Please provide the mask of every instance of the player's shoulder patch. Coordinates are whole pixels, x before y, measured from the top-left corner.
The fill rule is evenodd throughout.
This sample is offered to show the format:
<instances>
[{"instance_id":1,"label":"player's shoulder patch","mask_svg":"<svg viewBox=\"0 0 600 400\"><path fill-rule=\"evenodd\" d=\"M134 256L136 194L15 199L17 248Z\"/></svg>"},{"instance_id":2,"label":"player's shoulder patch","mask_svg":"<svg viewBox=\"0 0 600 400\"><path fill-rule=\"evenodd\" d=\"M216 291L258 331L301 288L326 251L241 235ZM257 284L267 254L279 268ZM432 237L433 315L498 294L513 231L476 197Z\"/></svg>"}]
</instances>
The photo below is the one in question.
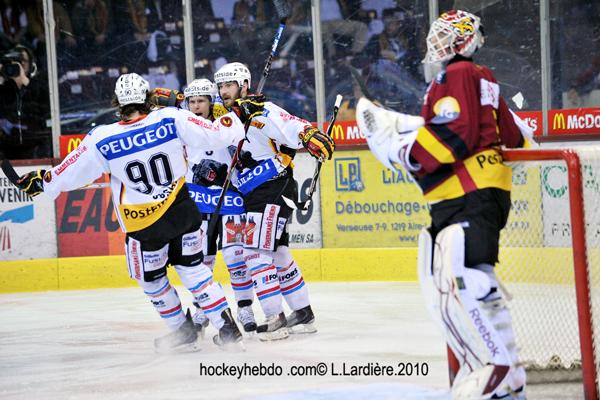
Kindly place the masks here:
<instances>
[{"instance_id":1,"label":"player's shoulder patch","mask_svg":"<svg viewBox=\"0 0 600 400\"><path fill-rule=\"evenodd\" d=\"M233 123L233 122L232 118L228 116L224 116L219 119L221 120L219 120L222 125L226 127L231 127Z\"/></svg>"},{"instance_id":2,"label":"player's shoulder patch","mask_svg":"<svg viewBox=\"0 0 600 400\"><path fill-rule=\"evenodd\" d=\"M490 105L496 109L498 109L499 105L499 96L500 98L499 89L499 85L496 83L483 78L480 78L480 101L482 106Z\"/></svg>"},{"instance_id":3,"label":"player's shoulder patch","mask_svg":"<svg viewBox=\"0 0 600 400\"><path fill-rule=\"evenodd\" d=\"M459 103L455 97L449 96L445 96L435 102L433 106L433 110L435 114L431 121L434 124L446 124L455 120L459 118L461 109Z\"/></svg>"}]
</instances>

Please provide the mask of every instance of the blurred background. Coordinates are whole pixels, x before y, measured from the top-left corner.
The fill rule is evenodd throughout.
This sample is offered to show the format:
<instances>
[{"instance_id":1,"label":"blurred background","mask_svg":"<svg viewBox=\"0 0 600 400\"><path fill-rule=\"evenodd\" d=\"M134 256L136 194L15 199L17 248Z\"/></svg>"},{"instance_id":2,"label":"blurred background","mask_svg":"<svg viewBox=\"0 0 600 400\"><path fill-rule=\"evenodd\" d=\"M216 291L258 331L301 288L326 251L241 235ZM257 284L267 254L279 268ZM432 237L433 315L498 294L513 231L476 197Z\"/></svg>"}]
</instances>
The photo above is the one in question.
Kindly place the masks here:
<instances>
[{"instance_id":1,"label":"blurred background","mask_svg":"<svg viewBox=\"0 0 600 400\"><path fill-rule=\"evenodd\" d=\"M549 110L600 106L600 2L587 0L464 0L460 1L358 0L297 0L289 3L292 10L265 88L267 97L293 114L321 123L327 119L336 94L341 93L345 98L338 120L353 122L355 103L361 92L353 73L358 74L373 96L382 100L387 106L409 113L419 113L425 87L421 62L425 52L425 38L431 20L445 10L458 7L481 16L487 37L485 46L475 57L476 61L491 67L500 83L502 93L513 109L541 113L532 120L540 135L549 133L542 126ZM1 57L0 143L4 152L12 159L60 157L60 135L87 133L95 125L113 122L116 117L110 103L116 78L122 73L137 72L148 79L152 87L182 88L194 78L211 77L224 62L240 61L250 66L256 86L270 50L272 39L279 22L272 1L263 0L0 0L0 53ZM10 74L10 64L20 62L30 77L27 86Z\"/></svg>"}]
</instances>

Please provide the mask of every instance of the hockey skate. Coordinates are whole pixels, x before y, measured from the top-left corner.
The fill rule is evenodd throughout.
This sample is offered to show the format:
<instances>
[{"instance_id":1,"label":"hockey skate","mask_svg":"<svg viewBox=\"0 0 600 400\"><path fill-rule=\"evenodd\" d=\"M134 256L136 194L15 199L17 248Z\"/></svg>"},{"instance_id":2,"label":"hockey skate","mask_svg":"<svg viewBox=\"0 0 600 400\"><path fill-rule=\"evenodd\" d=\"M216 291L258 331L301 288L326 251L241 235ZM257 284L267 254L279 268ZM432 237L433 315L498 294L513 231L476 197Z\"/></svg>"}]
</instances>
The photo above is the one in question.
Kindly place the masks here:
<instances>
[{"instance_id":1,"label":"hockey skate","mask_svg":"<svg viewBox=\"0 0 600 400\"><path fill-rule=\"evenodd\" d=\"M289 334L287 327L287 322L286 318L283 312L277 315L273 315L268 317L263 325L258 326L256 331L258 338L262 341L268 341L279 340L288 338Z\"/></svg>"},{"instance_id":2,"label":"hockey skate","mask_svg":"<svg viewBox=\"0 0 600 400\"><path fill-rule=\"evenodd\" d=\"M245 347L242 340L242 335L233 317L229 308L228 308L221 313L221 317L225 320L225 324L220 329L218 334L213 337L213 342L218 346L225 350L236 351L245 351Z\"/></svg>"},{"instance_id":3,"label":"hockey skate","mask_svg":"<svg viewBox=\"0 0 600 400\"><path fill-rule=\"evenodd\" d=\"M237 317L238 321L242 324L244 331L248 333L256 331L257 327L256 321L254 315L251 305L250 306L238 307L237 313Z\"/></svg>"},{"instance_id":4,"label":"hockey skate","mask_svg":"<svg viewBox=\"0 0 600 400\"><path fill-rule=\"evenodd\" d=\"M298 334L315 333L318 331L314 325L314 315L310 305L292 312L287 318L287 327L290 334Z\"/></svg>"},{"instance_id":5,"label":"hockey skate","mask_svg":"<svg viewBox=\"0 0 600 400\"><path fill-rule=\"evenodd\" d=\"M202 309L195 303L193 304L196 305L196 311L193 316L192 319L196 330L203 340L205 335L205 331L209 324L209 319L204 313Z\"/></svg>"},{"instance_id":6,"label":"hockey skate","mask_svg":"<svg viewBox=\"0 0 600 400\"><path fill-rule=\"evenodd\" d=\"M201 349L197 345L197 340L198 336L191 315L190 310L188 309L185 322L176 330L166 335L154 340L155 352L163 354L184 352L197 351Z\"/></svg>"}]
</instances>

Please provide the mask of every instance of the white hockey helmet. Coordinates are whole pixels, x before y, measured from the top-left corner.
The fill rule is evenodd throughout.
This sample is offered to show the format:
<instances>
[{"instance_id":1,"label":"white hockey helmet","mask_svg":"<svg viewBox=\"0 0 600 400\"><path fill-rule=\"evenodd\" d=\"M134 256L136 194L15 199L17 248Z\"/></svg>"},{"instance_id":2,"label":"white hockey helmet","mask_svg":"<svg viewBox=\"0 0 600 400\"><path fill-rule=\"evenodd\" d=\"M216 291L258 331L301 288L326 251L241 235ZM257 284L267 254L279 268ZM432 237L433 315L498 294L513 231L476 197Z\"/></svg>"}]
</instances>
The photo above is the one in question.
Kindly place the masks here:
<instances>
[{"instance_id":1,"label":"white hockey helmet","mask_svg":"<svg viewBox=\"0 0 600 400\"><path fill-rule=\"evenodd\" d=\"M440 69L439 65L451 59L456 55L460 55L464 57L471 57L477 50L483 46L484 40L480 18L473 14L460 10L451 10L442 14L432 24L426 39L427 45L427 52L424 60L426 77L428 68Z\"/></svg>"},{"instance_id":2,"label":"white hockey helmet","mask_svg":"<svg viewBox=\"0 0 600 400\"><path fill-rule=\"evenodd\" d=\"M120 106L131 104L141 104L145 103L148 93L150 89L148 81L147 81L136 73L122 74L117 80L115 87L115 92Z\"/></svg>"},{"instance_id":3,"label":"white hockey helmet","mask_svg":"<svg viewBox=\"0 0 600 400\"><path fill-rule=\"evenodd\" d=\"M237 82L241 88L246 80L249 88L251 85L251 76L250 71L247 66L239 62L234 62L223 65L214 75L214 80L216 84L224 83L233 81Z\"/></svg>"},{"instance_id":4,"label":"white hockey helmet","mask_svg":"<svg viewBox=\"0 0 600 400\"><path fill-rule=\"evenodd\" d=\"M471 57L484 43L484 39L481 29L480 18L470 13L459 10L451 10L441 15L432 24L427 37L427 53L424 62L443 62L449 60L458 54L465 57Z\"/></svg>"},{"instance_id":5,"label":"white hockey helmet","mask_svg":"<svg viewBox=\"0 0 600 400\"><path fill-rule=\"evenodd\" d=\"M184 90L184 95L187 100L191 97L202 96L209 96L212 102L214 102L218 93L218 90L215 84L208 79L202 78L204 79L196 79L191 82Z\"/></svg>"}]
</instances>

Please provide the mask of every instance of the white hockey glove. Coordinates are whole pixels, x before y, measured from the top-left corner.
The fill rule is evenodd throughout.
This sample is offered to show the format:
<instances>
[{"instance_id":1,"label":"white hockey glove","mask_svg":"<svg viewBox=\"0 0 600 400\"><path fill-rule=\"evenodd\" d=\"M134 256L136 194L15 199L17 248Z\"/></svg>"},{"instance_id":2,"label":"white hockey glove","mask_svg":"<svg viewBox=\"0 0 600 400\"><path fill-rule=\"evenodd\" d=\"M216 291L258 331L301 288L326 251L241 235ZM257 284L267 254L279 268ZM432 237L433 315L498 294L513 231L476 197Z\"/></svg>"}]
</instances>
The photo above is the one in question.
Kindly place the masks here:
<instances>
[{"instance_id":1,"label":"white hockey glove","mask_svg":"<svg viewBox=\"0 0 600 400\"><path fill-rule=\"evenodd\" d=\"M409 154L417 134L416 130L424 125L423 117L409 115L387 110L376 105L364 97L359 100L356 109L356 118L358 126L365 137L372 152L385 166L393 170L398 170L396 163L400 163L404 168L410 171L419 171L420 165L411 164Z\"/></svg>"}]
</instances>

